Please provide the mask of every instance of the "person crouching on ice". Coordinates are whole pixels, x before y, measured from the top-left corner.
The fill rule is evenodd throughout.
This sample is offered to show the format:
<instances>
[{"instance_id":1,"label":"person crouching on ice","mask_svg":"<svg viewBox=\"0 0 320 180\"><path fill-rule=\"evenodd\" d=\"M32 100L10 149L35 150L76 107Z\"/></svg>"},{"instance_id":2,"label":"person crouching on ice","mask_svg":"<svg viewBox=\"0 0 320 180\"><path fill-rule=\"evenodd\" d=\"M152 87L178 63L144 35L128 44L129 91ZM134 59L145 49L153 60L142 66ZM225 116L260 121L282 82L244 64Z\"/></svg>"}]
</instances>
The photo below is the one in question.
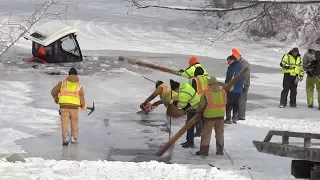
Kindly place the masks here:
<instances>
[{"instance_id":1,"label":"person crouching on ice","mask_svg":"<svg viewBox=\"0 0 320 180\"><path fill-rule=\"evenodd\" d=\"M202 113L203 117L203 127L201 136L200 151L196 152L196 155L208 156L210 144L212 129L214 128L215 132L216 142L216 155L224 155L223 151L224 147L224 117L226 110L226 94L221 86L221 82L220 84L215 77L211 76L209 80L209 87L207 91L202 95L198 106L195 113Z\"/></svg>"},{"instance_id":2,"label":"person crouching on ice","mask_svg":"<svg viewBox=\"0 0 320 180\"><path fill-rule=\"evenodd\" d=\"M200 97L191 85L188 83L181 82L181 83L175 81L171 79L170 80L171 89L178 93L178 95L172 97L175 111L174 113L181 114L181 116L187 113L187 122L193 118L193 117L196 113L196 109L200 100ZM193 126L188 129L186 138L186 142L181 144L183 148L193 148L194 146L194 126ZM170 108L169 105L168 108Z\"/></svg>"},{"instance_id":3,"label":"person crouching on ice","mask_svg":"<svg viewBox=\"0 0 320 180\"><path fill-rule=\"evenodd\" d=\"M86 110L87 106L85 103L84 92L77 75L77 71L75 68L71 68L68 75L66 79L61 81L55 86L53 88L51 92L53 98L56 103L60 105L60 110L59 110L61 117L62 137L63 141L63 145L68 145L70 141L69 134L69 125L71 121L71 143L77 143L78 137L78 108L81 106L82 110Z\"/></svg>"},{"instance_id":4,"label":"person crouching on ice","mask_svg":"<svg viewBox=\"0 0 320 180\"><path fill-rule=\"evenodd\" d=\"M162 104L166 107L168 106L169 102L172 98L173 96L177 96L177 93L171 90L171 89L169 86L169 85L163 83L162 81L158 80L155 84L155 89L153 93L139 106L145 107L147 104L158 96L160 97L160 100L157 101L152 104L153 109L154 108L161 104Z\"/></svg>"}]
</instances>

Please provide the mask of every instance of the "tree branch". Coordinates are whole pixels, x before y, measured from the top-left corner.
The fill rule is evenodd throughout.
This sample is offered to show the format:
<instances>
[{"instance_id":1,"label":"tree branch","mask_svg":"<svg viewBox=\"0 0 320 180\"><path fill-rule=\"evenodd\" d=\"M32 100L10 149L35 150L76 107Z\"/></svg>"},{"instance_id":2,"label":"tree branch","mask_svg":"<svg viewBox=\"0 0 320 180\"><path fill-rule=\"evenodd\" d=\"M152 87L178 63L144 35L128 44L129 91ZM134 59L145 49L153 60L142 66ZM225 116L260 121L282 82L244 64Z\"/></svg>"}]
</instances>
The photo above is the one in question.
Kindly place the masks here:
<instances>
[{"instance_id":1,"label":"tree branch","mask_svg":"<svg viewBox=\"0 0 320 180\"><path fill-rule=\"evenodd\" d=\"M62 13L66 12L69 6L70 5L66 5L66 8L59 12L53 13L47 13L48 9L54 5L60 4L58 0L48 0L46 3L42 4L40 8L35 7L35 11L32 14L28 19L22 19L21 22L17 22L13 23L11 22L12 12L9 17L8 23L4 24L0 24L1 29L0 33L0 42L4 47L0 52L0 57L11 47L32 28L34 24L35 24L41 19L50 16L58 16ZM3 40L4 36L8 36L7 37L8 40ZM19 32L19 34L15 36L14 37L13 33L16 33Z\"/></svg>"},{"instance_id":2,"label":"tree branch","mask_svg":"<svg viewBox=\"0 0 320 180\"><path fill-rule=\"evenodd\" d=\"M243 10L245 9L252 8L260 4L271 4L269 3L276 4L315 4L320 3L320 0L313 0L305 1L301 0L295 1L275 0L260 0L246 1L248 0L240 1L237 2L241 3L251 3L249 4L251 5L228 8L208 8L188 7L170 6L155 4L143 5L139 4L138 0L131 0L132 4L138 8L159 8L177 10L182 11L186 11L205 12L227 12Z\"/></svg>"}]
</instances>

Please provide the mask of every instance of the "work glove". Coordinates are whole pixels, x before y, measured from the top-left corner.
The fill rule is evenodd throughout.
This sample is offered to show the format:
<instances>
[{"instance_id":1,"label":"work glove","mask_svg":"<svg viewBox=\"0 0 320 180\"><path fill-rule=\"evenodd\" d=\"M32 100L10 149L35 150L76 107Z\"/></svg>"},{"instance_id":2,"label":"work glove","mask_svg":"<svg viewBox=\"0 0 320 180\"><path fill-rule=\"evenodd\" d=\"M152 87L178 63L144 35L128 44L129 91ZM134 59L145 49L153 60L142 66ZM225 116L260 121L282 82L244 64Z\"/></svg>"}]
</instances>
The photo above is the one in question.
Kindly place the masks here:
<instances>
[{"instance_id":1,"label":"work glove","mask_svg":"<svg viewBox=\"0 0 320 180\"><path fill-rule=\"evenodd\" d=\"M143 109L145 108L143 107L145 107L147 103L143 102L144 103L140 104L140 108Z\"/></svg>"},{"instance_id":2,"label":"work glove","mask_svg":"<svg viewBox=\"0 0 320 180\"><path fill-rule=\"evenodd\" d=\"M58 104L58 99L54 99L55 103Z\"/></svg>"},{"instance_id":3,"label":"work glove","mask_svg":"<svg viewBox=\"0 0 320 180\"><path fill-rule=\"evenodd\" d=\"M183 73L185 70L181 69L179 70L179 74Z\"/></svg>"},{"instance_id":4,"label":"work glove","mask_svg":"<svg viewBox=\"0 0 320 180\"><path fill-rule=\"evenodd\" d=\"M84 105L82 106L81 107L82 110L87 110L87 105Z\"/></svg>"}]
</instances>

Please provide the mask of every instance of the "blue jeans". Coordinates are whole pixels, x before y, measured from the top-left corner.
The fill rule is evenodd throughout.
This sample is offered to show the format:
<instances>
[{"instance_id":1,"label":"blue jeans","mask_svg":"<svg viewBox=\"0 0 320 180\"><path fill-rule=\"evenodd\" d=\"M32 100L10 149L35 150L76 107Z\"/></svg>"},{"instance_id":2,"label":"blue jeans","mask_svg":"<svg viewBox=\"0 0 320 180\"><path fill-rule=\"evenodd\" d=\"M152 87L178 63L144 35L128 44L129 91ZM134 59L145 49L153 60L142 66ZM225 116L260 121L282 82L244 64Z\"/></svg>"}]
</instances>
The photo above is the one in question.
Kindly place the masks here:
<instances>
[{"instance_id":1,"label":"blue jeans","mask_svg":"<svg viewBox=\"0 0 320 180\"><path fill-rule=\"evenodd\" d=\"M191 145L194 145L194 125L192 126L187 130L187 134L186 139L187 143ZM187 119L186 123L188 123L196 114L196 112L189 111L187 114Z\"/></svg>"}]
</instances>

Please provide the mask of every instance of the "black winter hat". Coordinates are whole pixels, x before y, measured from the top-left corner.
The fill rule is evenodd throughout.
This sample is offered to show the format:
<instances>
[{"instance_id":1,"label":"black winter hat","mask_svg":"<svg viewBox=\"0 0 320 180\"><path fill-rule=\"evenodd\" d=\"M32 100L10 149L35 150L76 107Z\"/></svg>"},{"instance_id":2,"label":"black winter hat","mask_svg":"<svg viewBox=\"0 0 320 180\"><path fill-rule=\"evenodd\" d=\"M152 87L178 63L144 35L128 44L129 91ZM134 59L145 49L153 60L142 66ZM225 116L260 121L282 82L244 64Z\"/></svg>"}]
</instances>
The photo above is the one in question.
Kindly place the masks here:
<instances>
[{"instance_id":1,"label":"black winter hat","mask_svg":"<svg viewBox=\"0 0 320 180\"><path fill-rule=\"evenodd\" d=\"M293 54L293 52L297 52L299 55L299 49L295 47L295 49L294 47L291 51Z\"/></svg>"},{"instance_id":2,"label":"black winter hat","mask_svg":"<svg viewBox=\"0 0 320 180\"><path fill-rule=\"evenodd\" d=\"M71 68L69 71L69 75L77 75L77 70L75 68Z\"/></svg>"},{"instance_id":3,"label":"black winter hat","mask_svg":"<svg viewBox=\"0 0 320 180\"><path fill-rule=\"evenodd\" d=\"M170 85L172 90L174 90L178 88L179 88L180 83L175 81L171 79L170 80Z\"/></svg>"}]
</instances>

